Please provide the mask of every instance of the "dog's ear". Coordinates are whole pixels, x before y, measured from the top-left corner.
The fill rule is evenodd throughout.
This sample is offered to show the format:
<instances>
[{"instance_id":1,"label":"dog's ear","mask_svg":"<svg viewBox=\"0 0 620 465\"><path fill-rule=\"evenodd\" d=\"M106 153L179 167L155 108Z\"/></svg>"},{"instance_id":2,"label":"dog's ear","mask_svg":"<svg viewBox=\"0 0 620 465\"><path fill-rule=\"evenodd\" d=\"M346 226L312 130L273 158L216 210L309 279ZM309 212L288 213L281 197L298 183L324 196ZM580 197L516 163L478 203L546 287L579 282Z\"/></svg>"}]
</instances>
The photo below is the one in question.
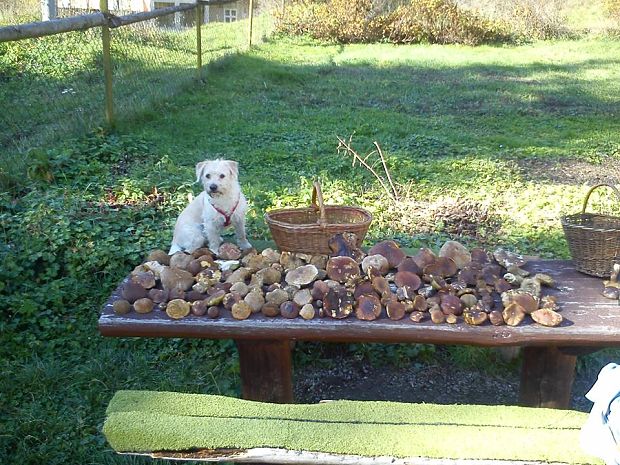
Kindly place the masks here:
<instances>
[{"instance_id":1,"label":"dog's ear","mask_svg":"<svg viewBox=\"0 0 620 465\"><path fill-rule=\"evenodd\" d=\"M230 172L230 176L232 176L235 180L238 176L238 162L234 161L227 161L227 166Z\"/></svg>"},{"instance_id":2,"label":"dog's ear","mask_svg":"<svg viewBox=\"0 0 620 465\"><path fill-rule=\"evenodd\" d=\"M196 164L196 182L200 182L203 174L203 171L208 162L209 161L204 161Z\"/></svg>"}]
</instances>

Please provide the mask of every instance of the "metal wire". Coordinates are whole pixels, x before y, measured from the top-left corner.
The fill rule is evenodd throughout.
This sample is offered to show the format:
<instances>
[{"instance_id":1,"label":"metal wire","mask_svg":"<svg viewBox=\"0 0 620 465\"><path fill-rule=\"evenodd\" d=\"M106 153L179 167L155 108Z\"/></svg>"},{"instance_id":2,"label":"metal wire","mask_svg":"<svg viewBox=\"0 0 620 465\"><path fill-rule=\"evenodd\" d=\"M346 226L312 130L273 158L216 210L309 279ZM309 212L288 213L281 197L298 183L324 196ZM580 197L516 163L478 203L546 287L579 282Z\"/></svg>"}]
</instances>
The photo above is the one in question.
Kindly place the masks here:
<instances>
[{"instance_id":1,"label":"metal wire","mask_svg":"<svg viewBox=\"0 0 620 465\"><path fill-rule=\"evenodd\" d=\"M22 153L32 148L43 146L51 141L70 137L104 125L104 84L103 80L101 27L12 42L0 43L0 108L6 109L0 113L0 151L7 153ZM111 29L111 47L114 105L119 122L138 117L140 113L161 103L196 83L197 69L196 8ZM236 53L248 47L248 20L240 20L235 22L208 22L201 27L202 62L204 66L226 55ZM258 44L273 32L273 22L268 11L263 11L253 21L252 44ZM226 8L205 8L205 19L219 19ZM88 13L88 11L60 9L59 16L67 17ZM115 15L120 16L128 12L114 11Z\"/></svg>"}]
</instances>

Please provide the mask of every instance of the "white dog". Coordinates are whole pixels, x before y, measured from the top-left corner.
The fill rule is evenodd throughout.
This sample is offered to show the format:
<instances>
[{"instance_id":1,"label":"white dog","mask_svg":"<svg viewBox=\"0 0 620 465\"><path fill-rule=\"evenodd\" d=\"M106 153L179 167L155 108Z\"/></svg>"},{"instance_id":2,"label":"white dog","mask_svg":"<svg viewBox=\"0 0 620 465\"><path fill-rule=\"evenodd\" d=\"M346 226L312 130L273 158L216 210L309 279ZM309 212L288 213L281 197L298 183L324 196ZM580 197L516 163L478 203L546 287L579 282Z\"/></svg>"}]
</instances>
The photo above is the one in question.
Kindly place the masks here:
<instances>
[{"instance_id":1,"label":"white dog","mask_svg":"<svg viewBox=\"0 0 620 465\"><path fill-rule=\"evenodd\" d=\"M218 159L211 161L204 161L197 164L196 169L197 182L202 182L204 189L180 214L175 225L172 243L169 253L171 255L179 251L184 251L190 253L204 245L206 239L210 250L217 253L222 241L220 234L223 229L230 225L234 226L238 245L244 250L252 247L246 238L245 225L245 216L247 209L247 202L240 188L238 181L238 162Z\"/></svg>"}]
</instances>

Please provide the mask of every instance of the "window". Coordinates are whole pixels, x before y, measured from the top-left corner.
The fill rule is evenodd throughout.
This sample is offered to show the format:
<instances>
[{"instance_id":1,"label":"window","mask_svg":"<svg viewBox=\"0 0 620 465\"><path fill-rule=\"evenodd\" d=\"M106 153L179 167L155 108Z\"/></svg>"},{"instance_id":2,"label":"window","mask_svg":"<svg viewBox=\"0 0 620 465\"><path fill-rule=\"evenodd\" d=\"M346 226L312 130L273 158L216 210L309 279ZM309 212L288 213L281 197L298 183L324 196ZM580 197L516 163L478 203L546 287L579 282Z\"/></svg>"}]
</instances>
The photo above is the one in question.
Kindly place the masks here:
<instances>
[{"instance_id":1,"label":"window","mask_svg":"<svg viewBox=\"0 0 620 465\"><path fill-rule=\"evenodd\" d=\"M225 9L224 12L224 22L228 23L237 21L237 10L235 9Z\"/></svg>"}]
</instances>

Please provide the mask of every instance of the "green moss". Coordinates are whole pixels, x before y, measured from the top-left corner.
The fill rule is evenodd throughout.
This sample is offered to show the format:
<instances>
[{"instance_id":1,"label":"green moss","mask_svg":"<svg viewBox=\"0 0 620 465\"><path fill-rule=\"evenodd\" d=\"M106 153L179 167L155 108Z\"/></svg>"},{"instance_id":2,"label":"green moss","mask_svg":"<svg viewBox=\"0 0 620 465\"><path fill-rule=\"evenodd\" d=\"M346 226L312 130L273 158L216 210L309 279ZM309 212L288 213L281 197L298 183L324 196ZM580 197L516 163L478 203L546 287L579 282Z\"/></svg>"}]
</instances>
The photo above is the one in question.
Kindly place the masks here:
<instances>
[{"instance_id":1,"label":"green moss","mask_svg":"<svg viewBox=\"0 0 620 465\"><path fill-rule=\"evenodd\" d=\"M143 391L119 391L108 406L104 433L114 449L121 452L177 451L196 449L241 448L268 447L353 455L474 459L531 460L580 464L599 463L583 455L578 448L578 435L587 415L581 412L502 406L413 404L389 402L336 401L312 405L268 404L219 396Z\"/></svg>"}]
</instances>

